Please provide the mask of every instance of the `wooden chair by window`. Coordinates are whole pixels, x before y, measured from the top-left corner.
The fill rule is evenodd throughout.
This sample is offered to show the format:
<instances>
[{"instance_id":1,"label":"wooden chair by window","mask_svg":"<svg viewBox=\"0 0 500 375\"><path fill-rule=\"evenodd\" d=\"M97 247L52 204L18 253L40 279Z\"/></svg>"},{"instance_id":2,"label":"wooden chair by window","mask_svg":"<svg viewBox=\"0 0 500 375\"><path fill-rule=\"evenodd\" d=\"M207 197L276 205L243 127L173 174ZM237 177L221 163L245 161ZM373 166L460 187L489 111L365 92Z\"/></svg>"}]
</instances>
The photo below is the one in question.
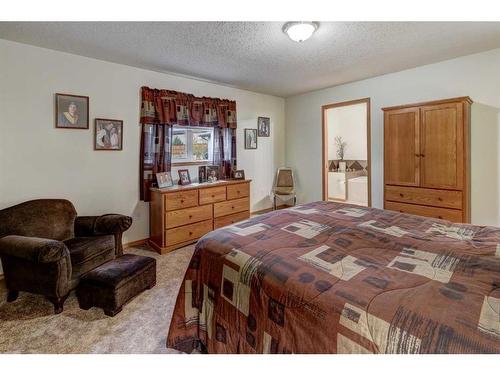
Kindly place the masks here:
<instances>
[{"instance_id":1,"label":"wooden chair by window","mask_svg":"<svg viewBox=\"0 0 500 375\"><path fill-rule=\"evenodd\" d=\"M291 168L278 168L275 178L272 190L273 210L277 210L277 199L285 202L293 199L293 206L296 202L295 181L293 172Z\"/></svg>"}]
</instances>

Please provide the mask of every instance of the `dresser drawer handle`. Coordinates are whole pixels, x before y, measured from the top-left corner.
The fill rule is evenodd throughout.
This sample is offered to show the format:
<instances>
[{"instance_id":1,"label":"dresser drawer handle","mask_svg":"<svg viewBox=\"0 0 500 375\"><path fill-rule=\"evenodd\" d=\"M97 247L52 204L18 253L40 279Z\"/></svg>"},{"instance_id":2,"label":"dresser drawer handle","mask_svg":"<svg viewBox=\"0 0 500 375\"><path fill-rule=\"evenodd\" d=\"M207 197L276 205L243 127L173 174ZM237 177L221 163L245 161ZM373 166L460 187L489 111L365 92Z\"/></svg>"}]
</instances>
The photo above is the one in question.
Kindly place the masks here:
<instances>
[{"instance_id":1,"label":"dresser drawer handle","mask_svg":"<svg viewBox=\"0 0 500 375\"><path fill-rule=\"evenodd\" d=\"M437 201L442 201L444 200L440 197L436 198L439 200Z\"/></svg>"},{"instance_id":2,"label":"dresser drawer handle","mask_svg":"<svg viewBox=\"0 0 500 375\"><path fill-rule=\"evenodd\" d=\"M240 192L241 191L237 190L237 194L240 194Z\"/></svg>"},{"instance_id":3,"label":"dresser drawer handle","mask_svg":"<svg viewBox=\"0 0 500 375\"><path fill-rule=\"evenodd\" d=\"M192 215L189 215L189 219L192 219Z\"/></svg>"},{"instance_id":4,"label":"dresser drawer handle","mask_svg":"<svg viewBox=\"0 0 500 375\"><path fill-rule=\"evenodd\" d=\"M215 198L215 195L213 194L212 193L211 198Z\"/></svg>"},{"instance_id":5,"label":"dresser drawer handle","mask_svg":"<svg viewBox=\"0 0 500 375\"><path fill-rule=\"evenodd\" d=\"M192 236L193 234L194 233L190 231L189 234L189 236Z\"/></svg>"},{"instance_id":6,"label":"dresser drawer handle","mask_svg":"<svg viewBox=\"0 0 500 375\"><path fill-rule=\"evenodd\" d=\"M400 197L404 197L404 194L400 193L400 195L399 193Z\"/></svg>"},{"instance_id":7,"label":"dresser drawer handle","mask_svg":"<svg viewBox=\"0 0 500 375\"><path fill-rule=\"evenodd\" d=\"M184 202L183 198L182 200L181 198L180 203L183 204Z\"/></svg>"},{"instance_id":8,"label":"dresser drawer handle","mask_svg":"<svg viewBox=\"0 0 500 375\"><path fill-rule=\"evenodd\" d=\"M439 220L440 219L442 219L444 218L440 215L438 215Z\"/></svg>"},{"instance_id":9,"label":"dresser drawer handle","mask_svg":"<svg viewBox=\"0 0 500 375\"><path fill-rule=\"evenodd\" d=\"M231 209L234 210L236 208L233 206L231 206Z\"/></svg>"}]
</instances>

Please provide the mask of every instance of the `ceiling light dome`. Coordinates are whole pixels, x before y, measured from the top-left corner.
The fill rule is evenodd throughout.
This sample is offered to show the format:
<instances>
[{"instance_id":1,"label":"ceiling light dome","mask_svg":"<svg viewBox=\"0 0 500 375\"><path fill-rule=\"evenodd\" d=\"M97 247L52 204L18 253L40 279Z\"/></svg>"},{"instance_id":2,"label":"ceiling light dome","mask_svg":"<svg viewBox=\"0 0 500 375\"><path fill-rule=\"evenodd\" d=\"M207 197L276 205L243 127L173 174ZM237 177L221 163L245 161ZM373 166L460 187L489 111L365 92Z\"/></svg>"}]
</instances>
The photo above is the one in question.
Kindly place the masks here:
<instances>
[{"instance_id":1,"label":"ceiling light dome","mask_svg":"<svg viewBox=\"0 0 500 375\"><path fill-rule=\"evenodd\" d=\"M283 27L283 31L294 41L298 42L302 42L310 38L315 31L316 31L319 26L317 22L287 22Z\"/></svg>"}]
</instances>

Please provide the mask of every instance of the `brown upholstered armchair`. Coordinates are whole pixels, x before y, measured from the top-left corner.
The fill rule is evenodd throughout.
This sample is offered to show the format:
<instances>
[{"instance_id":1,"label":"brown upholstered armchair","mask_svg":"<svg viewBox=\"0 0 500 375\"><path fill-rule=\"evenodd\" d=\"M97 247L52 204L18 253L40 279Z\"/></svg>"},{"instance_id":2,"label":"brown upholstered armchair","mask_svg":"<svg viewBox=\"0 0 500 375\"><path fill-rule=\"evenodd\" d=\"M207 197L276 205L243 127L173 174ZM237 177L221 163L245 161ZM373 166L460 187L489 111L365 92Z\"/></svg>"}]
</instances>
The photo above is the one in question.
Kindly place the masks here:
<instances>
[{"instance_id":1,"label":"brown upholstered armchair","mask_svg":"<svg viewBox=\"0 0 500 375\"><path fill-rule=\"evenodd\" d=\"M8 293L7 301L11 302L17 299L19 291L23 291L44 295L53 303L56 315L62 312L64 302L71 290L75 289L83 274L122 254L122 233L128 229L133 221L131 217L115 214L99 216L78 216L72 203L66 200L52 199L41 199L25 202L0 211L0 254Z\"/></svg>"}]
</instances>

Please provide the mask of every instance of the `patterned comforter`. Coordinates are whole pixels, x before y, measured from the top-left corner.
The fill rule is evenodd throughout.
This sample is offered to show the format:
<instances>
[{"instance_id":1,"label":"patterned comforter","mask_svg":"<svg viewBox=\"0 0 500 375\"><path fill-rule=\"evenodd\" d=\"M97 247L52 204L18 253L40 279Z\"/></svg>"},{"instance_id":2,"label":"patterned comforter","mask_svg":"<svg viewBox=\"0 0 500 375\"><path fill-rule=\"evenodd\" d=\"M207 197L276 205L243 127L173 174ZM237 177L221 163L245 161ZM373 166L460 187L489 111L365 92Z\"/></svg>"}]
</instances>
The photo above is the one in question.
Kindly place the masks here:
<instances>
[{"instance_id":1,"label":"patterned comforter","mask_svg":"<svg viewBox=\"0 0 500 375\"><path fill-rule=\"evenodd\" d=\"M186 352L196 349L210 353L500 353L500 228L461 224L376 209L326 202L316 202L258 216L246 221L211 232L199 241L179 292L167 340L167 346Z\"/></svg>"}]
</instances>

